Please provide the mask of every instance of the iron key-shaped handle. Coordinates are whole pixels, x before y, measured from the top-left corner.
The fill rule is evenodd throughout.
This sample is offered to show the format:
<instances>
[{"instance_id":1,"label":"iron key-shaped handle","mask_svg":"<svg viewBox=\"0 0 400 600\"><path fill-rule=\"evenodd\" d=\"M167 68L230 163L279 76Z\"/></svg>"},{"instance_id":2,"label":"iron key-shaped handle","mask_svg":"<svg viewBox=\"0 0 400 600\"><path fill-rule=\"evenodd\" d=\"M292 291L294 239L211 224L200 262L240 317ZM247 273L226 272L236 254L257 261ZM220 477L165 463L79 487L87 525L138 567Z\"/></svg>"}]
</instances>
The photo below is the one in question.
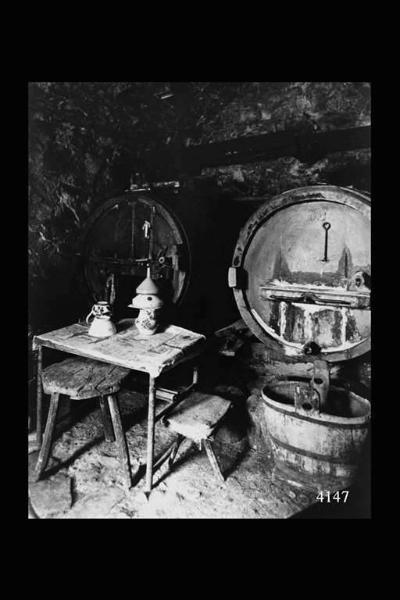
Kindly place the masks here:
<instances>
[{"instance_id":1,"label":"iron key-shaped handle","mask_svg":"<svg viewBox=\"0 0 400 600\"><path fill-rule=\"evenodd\" d=\"M325 242L324 253L324 257L322 260L322 262L328 262L328 232L331 227L331 224L328 222L324 222L322 225L325 230Z\"/></svg>"}]
</instances>

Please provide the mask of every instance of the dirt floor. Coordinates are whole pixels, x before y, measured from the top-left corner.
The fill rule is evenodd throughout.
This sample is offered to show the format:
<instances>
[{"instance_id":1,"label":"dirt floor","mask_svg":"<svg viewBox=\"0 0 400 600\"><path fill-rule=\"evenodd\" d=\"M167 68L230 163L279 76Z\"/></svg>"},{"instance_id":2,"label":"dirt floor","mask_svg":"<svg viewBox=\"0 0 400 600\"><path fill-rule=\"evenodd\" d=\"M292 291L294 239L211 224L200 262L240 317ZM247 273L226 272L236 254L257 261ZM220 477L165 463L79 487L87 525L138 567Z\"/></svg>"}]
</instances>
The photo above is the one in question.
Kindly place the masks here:
<instances>
[{"instance_id":1,"label":"dirt floor","mask_svg":"<svg viewBox=\"0 0 400 600\"><path fill-rule=\"evenodd\" d=\"M122 418L125 427L133 475L138 481L129 492L125 492L115 444L104 440L100 410L92 400L85 408L86 414L78 415L77 423L59 435L53 446L52 457L43 479L35 484L32 473L38 453L29 454L29 468L30 518L61 519L78 518L287 518L310 506L316 500L314 495L293 488L273 478L273 461L268 444L258 443L256 447L250 445L247 436L237 436L228 418L215 436L214 448L226 477L225 485L219 482L213 472L205 451L200 452L195 444L187 440L181 446L172 469L168 473L166 463L154 475L154 489L148 501L144 494L144 466L146 443L146 396L124 389L119 395ZM168 447L176 437L159 420L156 424L155 449L156 457ZM166 404L158 401L157 410L162 410Z\"/></svg>"}]
</instances>

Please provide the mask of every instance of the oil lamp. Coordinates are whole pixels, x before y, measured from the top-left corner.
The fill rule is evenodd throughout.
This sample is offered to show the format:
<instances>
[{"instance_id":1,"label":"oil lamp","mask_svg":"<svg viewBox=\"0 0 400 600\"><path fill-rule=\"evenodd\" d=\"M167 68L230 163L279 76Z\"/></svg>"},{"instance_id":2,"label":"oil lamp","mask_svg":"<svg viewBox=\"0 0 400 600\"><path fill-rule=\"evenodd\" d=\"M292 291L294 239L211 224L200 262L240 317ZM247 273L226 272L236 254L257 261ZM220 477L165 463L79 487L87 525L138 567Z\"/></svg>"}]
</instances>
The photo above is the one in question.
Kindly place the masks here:
<instances>
[{"instance_id":1,"label":"oil lamp","mask_svg":"<svg viewBox=\"0 0 400 600\"><path fill-rule=\"evenodd\" d=\"M150 270L150 265L148 265L146 278L142 282L136 289L136 295L128 306L131 308L139 309L139 314L135 321L136 327L141 334L148 336L153 335L157 330L159 323L157 312L163 305L164 303L158 295L159 293L159 288L151 277Z\"/></svg>"}]
</instances>

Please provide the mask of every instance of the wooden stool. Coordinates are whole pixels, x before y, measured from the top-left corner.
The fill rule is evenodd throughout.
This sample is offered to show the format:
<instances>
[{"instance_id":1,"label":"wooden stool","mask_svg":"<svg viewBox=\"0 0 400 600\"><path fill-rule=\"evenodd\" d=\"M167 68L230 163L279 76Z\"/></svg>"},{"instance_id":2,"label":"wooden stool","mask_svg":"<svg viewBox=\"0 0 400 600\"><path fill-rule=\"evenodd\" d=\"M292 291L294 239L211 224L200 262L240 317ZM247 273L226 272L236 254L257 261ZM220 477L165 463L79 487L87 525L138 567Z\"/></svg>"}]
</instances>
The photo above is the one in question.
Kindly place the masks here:
<instances>
[{"instance_id":1,"label":"wooden stool","mask_svg":"<svg viewBox=\"0 0 400 600\"><path fill-rule=\"evenodd\" d=\"M81 400L99 397L105 436L106 441L117 441L120 461L128 489L132 486L129 458L126 441L122 426L119 408L116 394L119 390L121 381L128 375L129 369L115 366L84 358L74 357L52 365L43 370L42 375L43 392L51 395L49 411L43 440L35 470L36 480L39 480L48 463L59 402L60 394L66 395L72 400ZM111 424L109 416L109 411L111 415Z\"/></svg>"},{"instance_id":2,"label":"wooden stool","mask_svg":"<svg viewBox=\"0 0 400 600\"><path fill-rule=\"evenodd\" d=\"M217 395L194 392L183 400L168 415L163 418L163 423L171 430L179 434L177 439L157 461L155 468L162 464L168 457L168 467L171 468L180 445L185 438L191 439L196 442L200 451L203 444L215 475L223 484L225 480L218 461L212 446L212 436L230 408L233 403Z\"/></svg>"}]
</instances>

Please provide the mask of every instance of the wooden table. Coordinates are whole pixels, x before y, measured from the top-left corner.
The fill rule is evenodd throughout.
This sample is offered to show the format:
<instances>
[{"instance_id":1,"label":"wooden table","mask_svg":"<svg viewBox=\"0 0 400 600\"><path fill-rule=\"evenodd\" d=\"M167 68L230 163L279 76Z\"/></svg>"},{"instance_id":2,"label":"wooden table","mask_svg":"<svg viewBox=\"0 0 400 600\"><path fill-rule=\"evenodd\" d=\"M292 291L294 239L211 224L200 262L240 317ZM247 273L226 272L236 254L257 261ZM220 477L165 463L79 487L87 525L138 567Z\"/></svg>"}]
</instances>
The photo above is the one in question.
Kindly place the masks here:
<instances>
[{"instance_id":1,"label":"wooden table","mask_svg":"<svg viewBox=\"0 0 400 600\"><path fill-rule=\"evenodd\" d=\"M33 350L37 351L37 443L40 448L42 441L42 386L41 382L42 362L42 348L45 347L96 360L142 372L149 373L149 386L147 448L145 494L150 494L152 488L153 470L155 413L155 394L157 378L164 372L200 354L205 344L205 336L171 324L150 337L146 337L140 334L134 325L127 328L107 338L94 338L88 335L88 326L83 324L75 324L47 333L33 336Z\"/></svg>"}]
</instances>

